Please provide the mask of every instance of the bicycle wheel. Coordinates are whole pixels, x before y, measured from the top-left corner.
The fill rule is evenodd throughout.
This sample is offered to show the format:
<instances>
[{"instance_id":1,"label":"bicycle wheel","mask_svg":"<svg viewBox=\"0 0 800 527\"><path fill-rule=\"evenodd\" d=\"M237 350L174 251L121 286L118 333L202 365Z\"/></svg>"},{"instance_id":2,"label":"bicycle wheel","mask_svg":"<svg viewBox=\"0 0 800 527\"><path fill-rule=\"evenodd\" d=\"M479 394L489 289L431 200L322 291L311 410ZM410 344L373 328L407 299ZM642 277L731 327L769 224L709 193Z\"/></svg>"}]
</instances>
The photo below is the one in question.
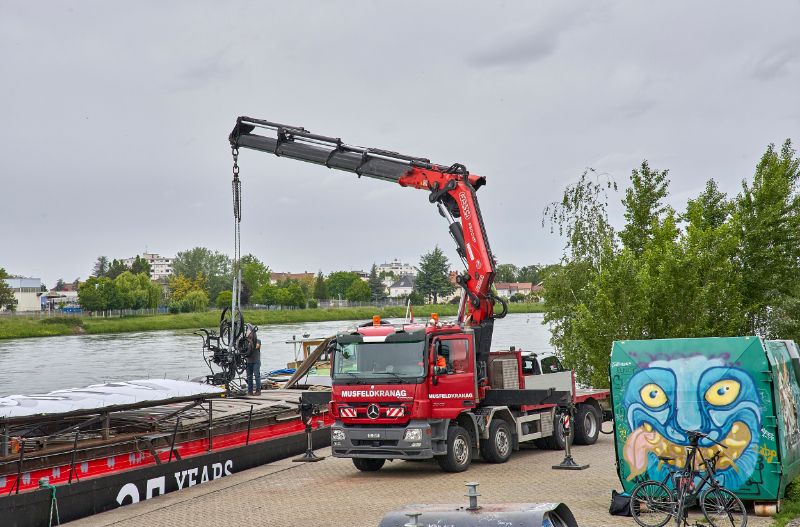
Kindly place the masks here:
<instances>
[{"instance_id":1,"label":"bicycle wheel","mask_svg":"<svg viewBox=\"0 0 800 527\"><path fill-rule=\"evenodd\" d=\"M676 502L673 494L664 484L656 481L644 481L635 487L631 494L630 504L632 516L636 523L643 527L663 527L675 514Z\"/></svg>"},{"instance_id":2,"label":"bicycle wheel","mask_svg":"<svg viewBox=\"0 0 800 527\"><path fill-rule=\"evenodd\" d=\"M741 500L731 491L721 487L715 486L708 489L702 494L701 503L701 508L705 517L712 526L717 527L745 527L747 523L747 515L745 507Z\"/></svg>"}]
</instances>

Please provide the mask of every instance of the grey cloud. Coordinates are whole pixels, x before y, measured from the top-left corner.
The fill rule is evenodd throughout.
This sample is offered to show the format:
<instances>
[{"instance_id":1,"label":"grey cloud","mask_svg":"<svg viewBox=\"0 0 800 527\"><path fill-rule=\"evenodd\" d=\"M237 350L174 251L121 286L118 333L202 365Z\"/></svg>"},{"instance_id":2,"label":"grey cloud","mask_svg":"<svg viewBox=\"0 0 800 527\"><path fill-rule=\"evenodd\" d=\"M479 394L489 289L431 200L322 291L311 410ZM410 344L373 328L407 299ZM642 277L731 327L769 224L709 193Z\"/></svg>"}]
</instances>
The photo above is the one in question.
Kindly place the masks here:
<instances>
[{"instance_id":1,"label":"grey cloud","mask_svg":"<svg viewBox=\"0 0 800 527\"><path fill-rule=\"evenodd\" d=\"M615 113L629 119L637 118L646 114L656 106L655 100L642 96L632 98L617 106L614 112Z\"/></svg>"},{"instance_id":2,"label":"grey cloud","mask_svg":"<svg viewBox=\"0 0 800 527\"><path fill-rule=\"evenodd\" d=\"M785 75L800 64L800 41L795 41L783 45L763 55L751 64L749 70L750 77L760 80L767 81L772 80Z\"/></svg>"},{"instance_id":3,"label":"grey cloud","mask_svg":"<svg viewBox=\"0 0 800 527\"><path fill-rule=\"evenodd\" d=\"M202 58L196 61L180 73L177 78L179 87L185 89L191 89L206 85L215 81L230 78L234 73L236 69L242 65L243 60L233 60L229 58L228 48L217 50Z\"/></svg>"},{"instance_id":4,"label":"grey cloud","mask_svg":"<svg viewBox=\"0 0 800 527\"><path fill-rule=\"evenodd\" d=\"M553 53L557 45L557 33L551 30L542 31L528 30L523 33L510 36L505 35L494 42L486 44L484 48L469 55L466 60L468 65L481 68L523 65L537 61Z\"/></svg>"}]
</instances>

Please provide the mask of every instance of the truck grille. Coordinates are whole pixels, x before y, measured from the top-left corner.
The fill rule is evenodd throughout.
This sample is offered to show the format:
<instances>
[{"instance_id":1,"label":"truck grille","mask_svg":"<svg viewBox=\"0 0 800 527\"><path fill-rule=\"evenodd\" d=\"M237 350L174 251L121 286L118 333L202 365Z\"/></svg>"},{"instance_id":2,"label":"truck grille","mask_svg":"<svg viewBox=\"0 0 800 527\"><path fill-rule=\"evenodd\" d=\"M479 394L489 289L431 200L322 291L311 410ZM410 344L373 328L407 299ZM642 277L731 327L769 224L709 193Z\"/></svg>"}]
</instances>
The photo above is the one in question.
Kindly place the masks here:
<instances>
[{"instance_id":1,"label":"truck grille","mask_svg":"<svg viewBox=\"0 0 800 527\"><path fill-rule=\"evenodd\" d=\"M397 446L398 442L397 440L357 440L353 439L355 440L351 440L352 444L357 447L360 446L380 447L389 446Z\"/></svg>"}]
</instances>

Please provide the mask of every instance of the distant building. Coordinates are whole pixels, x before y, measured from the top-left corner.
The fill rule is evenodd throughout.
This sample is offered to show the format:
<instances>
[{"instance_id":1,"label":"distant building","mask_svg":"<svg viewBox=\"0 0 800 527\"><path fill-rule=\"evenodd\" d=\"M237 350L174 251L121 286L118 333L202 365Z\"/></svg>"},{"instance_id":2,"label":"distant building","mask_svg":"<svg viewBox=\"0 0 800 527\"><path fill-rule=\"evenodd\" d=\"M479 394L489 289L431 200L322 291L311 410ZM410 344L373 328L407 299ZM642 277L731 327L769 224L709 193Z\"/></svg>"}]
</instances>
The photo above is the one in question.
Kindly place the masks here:
<instances>
[{"instance_id":1,"label":"distant building","mask_svg":"<svg viewBox=\"0 0 800 527\"><path fill-rule=\"evenodd\" d=\"M164 257L157 254L144 252L142 255L138 256L149 263L151 271L150 276L151 280L155 281L172 276L173 272L173 268L174 258ZM134 262L136 257L131 257L133 258L124 259L123 262L126 266L130 267Z\"/></svg>"},{"instance_id":2,"label":"distant building","mask_svg":"<svg viewBox=\"0 0 800 527\"><path fill-rule=\"evenodd\" d=\"M5 283L12 289L14 296L17 301L16 311L20 312L39 311L41 310L40 296L42 295L42 282L40 278L4 278Z\"/></svg>"},{"instance_id":3,"label":"distant building","mask_svg":"<svg viewBox=\"0 0 800 527\"><path fill-rule=\"evenodd\" d=\"M46 310L50 309L51 310L66 307L75 307L79 306L79 298L77 289L73 287L73 284L66 284L70 286L70 289L65 288L59 291L53 289L46 293L43 293L40 297L41 309Z\"/></svg>"},{"instance_id":4,"label":"distant building","mask_svg":"<svg viewBox=\"0 0 800 527\"><path fill-rule=\"evenodd\" d=\"M378 274L385 272L386 273L392 272L395 276L409 275L416 276L418 271L413 265L401 262L396 258L390 262L384 263L377 266Z\"/></svg>"},{"instance_id":5,"label":"distant building","mask_svg":"<svg viewBox=\"0 0 800 527\"><path fill-rule=\"evenodd\" d=\"M315 273L306 272L300 273L283 273L273 272L270 276L270 283L274 285L280 282L288 280L295 280L299 281L308 280L312 280L316 277Z\"/></svg>"},{"instance_id":6,"label":"distant building","mask_svg":"<svg viewBox=\"0 0 800 527\"><path fill-rule=\"evenodd\" d=\"M515 282L509 283L499 282L495 282L494 286L499 296L507 299L516 294L522 294L528 296L540 296L544 289L541 283L539 284L535 284L528 282Z\"/></svg>"},{"instance_id":7,"label":"distant building","mask_svg":"<svg viewBox=\"0 0 800 527\"><path fill-rule=\"evenodd\" d=\"M414 285L414 276L407 274L403 274L389 288L389 295L391 298L395 298L407 296L413 291Z\"/></svg>"}]
</instances>

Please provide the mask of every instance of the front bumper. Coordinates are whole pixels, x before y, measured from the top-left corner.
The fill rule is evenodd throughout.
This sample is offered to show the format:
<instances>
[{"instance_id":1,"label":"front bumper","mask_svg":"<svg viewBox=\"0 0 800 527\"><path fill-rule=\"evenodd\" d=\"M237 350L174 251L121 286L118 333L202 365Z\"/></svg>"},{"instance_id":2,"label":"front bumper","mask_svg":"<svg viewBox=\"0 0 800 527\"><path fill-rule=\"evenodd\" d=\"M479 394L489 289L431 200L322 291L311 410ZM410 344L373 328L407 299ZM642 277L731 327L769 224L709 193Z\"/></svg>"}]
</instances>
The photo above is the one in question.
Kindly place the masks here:
<instances>
[{"instance_id":1,"label":"front bumper","mask_svg":"<svg viewBox=\"0 0 800 527\"><path fill-rule=\"evenodd\" d=\"M331 427L332 438L331 443L333 456L347 458L416 459L429 459L433 457L431 427L427 421L412 420L403 428L392 428L377 426L347 426L337 420ZM405 430L412 428L421 429L422 436L420 441L404 441ZM340 441L333 440L335 430L341 430L345 435L344 439Z\"/></svg>"}]
</instances>

